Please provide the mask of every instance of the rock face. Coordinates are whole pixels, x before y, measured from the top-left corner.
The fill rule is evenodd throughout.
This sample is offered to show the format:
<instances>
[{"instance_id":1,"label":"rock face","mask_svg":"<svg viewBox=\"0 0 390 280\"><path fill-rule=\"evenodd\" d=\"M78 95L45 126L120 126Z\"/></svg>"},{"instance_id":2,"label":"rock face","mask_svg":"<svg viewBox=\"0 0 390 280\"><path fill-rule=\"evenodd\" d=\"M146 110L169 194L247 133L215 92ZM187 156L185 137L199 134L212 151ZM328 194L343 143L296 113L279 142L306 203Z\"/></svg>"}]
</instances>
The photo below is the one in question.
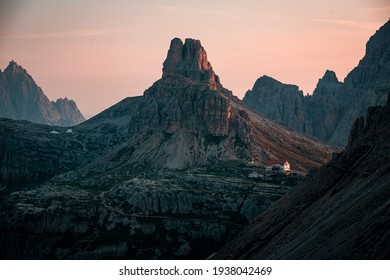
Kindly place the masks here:
<instances>
[{"instance_id":1,"label":"rock face","mask_svg":"<svg viewBox=\"0 0 390 280\"><path fill-rule=\"evenodd\" d=\"M160 259L203 258L224 244L227 239L236 234L246 224L279 198L289 188L280 186L259 184L241 178L235 178L229 175L213 176L209 174L165 173L164 177L151 179L139 178L131 178L115 184L115 178L110 182L105 179L90 186L85 179L71 185L58 179L54 182L43 184L36 188L29 187L29 190L15 191L9 196L2 197L0 220L0 254L1 258L20 259L45 259L49 258L64 259L110 259L115 258L130 259Z\"/></svg>"},{"instance_id":2,"label":"rock face","mask_svg":"<svg viewBox=\"0 0 390 280\"><path fill-rule=\"evenodd\" d=\"M293 129L301 132L306 131L304 104L304 98L303 93L297 86L284 84L268 76L261 76L256 82L252 90L249 90L245 95L243 102L255 110L269 117L278 122L285 124ZM270 105L272 106L263 106L266 104Z\"/></svg>"},{"instance_id":3,"label":"rock face","mask_svg":"<svg viewBox=\"0 0 390 280\"><path fill-rule=\"evenodd\" d=\"M350 88L361 90L362 92L369 91L373 89L387 89L389 85L390 67L389 68L390 52L390 20L380 28L369 40L366 45L366 51L365 55L356 68L349 73L345 80L345 84Z\"/></svg>"},{"instance_id":4,"label":"rock face","mask_svg":"<svg viewBox=\"0 0 390 280\"><path fill-rule=\"evenodd\" d=\"M88 162L94 152L86 150L84 144L77 140L77 134L68 132L66 128L35 124L25 121L18 121L7 119L0 119L0 189L11 186L45 181L57 174L66 172L82 166Z\"/></svg>"},{"instance_id":5,"label":"rock face","mask_svg":"<svg viewBox=\"0 0 390 280\"><path fill-rule=\"evenodd\" d=\"M286 194L234 240L217 253L213 258L220 259L389 259L390 255L389 229L390 215L390 190L389 186L390 172L390 148L389 144L390 130L390 102L386 106L370 107L366 118L362 117L357 119L350 134L350 141L344 152L336 156L315 174L306 179L303 183Z\"/></svg>"},{"instance_id":6,"label":"rock face","mask_svg":"<svg viewBox=\"0 0 390 280\"><path fill-rule=\"evenodd\" d=\"M349 96L348 95L343 88L343 84L337 80L336 74L333 71L327 70L324 75L319 81L315 90L312 96L305 96L305 113L306 123L308 124L309 130L303 132L314 136L319 139L321 139L326 142L330 142L333 144L341 146L345 145L345 139L344 135L351 129L347 127L345 132L344 130L340 136L344 139L334 136L337 132L335 130L341 119L343 118L350 107L348 103ZM331 141L332 137L337 139L333 142Z\"/></svg>"},{"instance_id":7,"label":"rock face","mask_svg":"<svg viewBox=\"0 0 390 280\"><path fill-rule=\"evenodd\" d=\"M262 212L287 191L288 187L255 183L247 180L228 176L210 176L210 174L168 173L161 177L152 179L132 178L118 183L108 182L107 178L96 185L82 187L78 184L68 184L57 180L29 190L16 191L2 200L0 218L0 257L8 259L195 259L206 258L210 253L218 249L229 239L236 234L258 214Z\"/></svg>"},{"instance_id":8,"label":"rock face","mask_svg":"<svg viewBox=\"0 0 390 280\"><path fill-rule=\"evenodd\" d=\"M263 77L259 78L252 90L248 91L244 98L244 103L259 112L296 130L317 138L331 145L346 146L348 138L348 132L354 120L358 117L364 115L368 107L386 103L386 91L390 86L390 20L376 32L367 43L365 55L357 67L352 70L345 79L344 83L339 82L334 72L327 70L322 79L320 79L312 96L303 96L296 86L286 85L271 79Z\"/></svg>"},{"instance_id":9,"label":"rock face","mask_svg":"<svg viewBox=\"0 0 390 280\"><path fill-rule=\"evenodd\" d=\"M163 64L163 77L170 75L179 75L194 81L208 84L211 89L216 89L218 84L220 83L218 76L214 72L207 58L207 54L199 40L189 39L185 39L185 44L178 38L174 38L171 42L167 57Z\"/></svg>"},{"instance_id":10,"label":"rock face","mask_svg":"<svg viewBox=\"0 0 390 280\"><path fill-rule=\"evenodd\" d=\"M0 174L1 178L0 203L0 255L4 258L58 258L63 259L146 258L153 259L204 258L223 245L288 190L287 180L278 185L248 179L248 174L259 171L270 157L287 159L294 170L306 171L313 167L318 167L329 159L334 149L295 132L250 110L221 85L206 57L206 53L198 40L187 39L183 45L179 39L173 39L164 64L163 76L140 96L126 99L79 125L69 128L54 127L4 119L0 123Z\"/></svg>"},{"instance_id":11,"label":"rock face","mask_svg":"<svg viewBox=\"0 0 390 280\"><path fill-rule=\"evenodd\" d=\"M51 102L37 85L27 71L20 66L16 62L11 61L5 71L0 73L0 117L9 118L19 120L27 120L32 122L52 125L69 126L78 124L85 120L73 100L64 99L60 99L55 102Z\"/></svg>"},{"instance_id":12,"label":"rock face","mask_svg":"<svg viewBox=\"0 0 390 280\"><path fill-rule=\"evenodd\" d=\"M54 107L58 112L61 117L61 122L57 125L66 126L71 126L76 125L84 121L85 121L85 119L79 110L74 100L69 100L69 99L65 97L66 98L60 98L55 101L56 102L52 101L52 103Z\"/></svg>"}]
</instances>

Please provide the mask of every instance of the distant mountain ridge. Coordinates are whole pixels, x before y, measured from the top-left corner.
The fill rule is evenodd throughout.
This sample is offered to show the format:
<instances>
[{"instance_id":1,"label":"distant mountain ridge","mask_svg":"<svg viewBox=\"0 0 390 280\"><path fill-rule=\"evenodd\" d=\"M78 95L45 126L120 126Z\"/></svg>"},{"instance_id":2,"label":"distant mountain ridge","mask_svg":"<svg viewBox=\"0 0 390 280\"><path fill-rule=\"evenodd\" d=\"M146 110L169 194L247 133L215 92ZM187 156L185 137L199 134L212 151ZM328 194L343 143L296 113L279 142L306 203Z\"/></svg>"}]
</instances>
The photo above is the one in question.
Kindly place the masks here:
<instances>
[{"instance_id":1,"label":"distant mountain ridge","mask_svg":"<svg viewBox=\"0 0 390 280\"><path fill-rule=\"evenodd\" d=\"M51 125L70 126L78 124L86 120L77 107L75 101L61 98L56 101L50 101L26 70L14 61L11 61L4 72L0 71L0 117L10 118L17 120L27 120L32 122Z\"/></svg>"},{"instance_id":2,"label":"distant mountain ridge","mask_svg":"<svg viewBox=\"0 0 390 280\"><path fill-rule=\"evenodd\" d=\"M364 115L368 107L386 104L386 91L390 86L390 21L387 21L367 42L365 55L358 65L347 76L344 82L340 82L333 71L327 70L324 75L319 81L312 96L304 96L297 86L286 85L266 76L260 77L251 90L246 93L243 101L248 106L261 113L298 131L317 138L329 144L341 146L346 146L348 139L348 132L356 118Z\"/></svg>"}]
</instances>

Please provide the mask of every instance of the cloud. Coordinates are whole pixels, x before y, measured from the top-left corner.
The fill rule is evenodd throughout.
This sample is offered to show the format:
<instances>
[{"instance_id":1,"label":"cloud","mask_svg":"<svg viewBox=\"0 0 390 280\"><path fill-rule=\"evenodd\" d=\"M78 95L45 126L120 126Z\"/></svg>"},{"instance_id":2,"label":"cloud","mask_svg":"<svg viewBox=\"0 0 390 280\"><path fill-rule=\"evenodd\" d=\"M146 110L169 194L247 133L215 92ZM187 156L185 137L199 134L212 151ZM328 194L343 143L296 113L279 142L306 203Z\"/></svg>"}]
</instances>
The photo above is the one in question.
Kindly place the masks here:
<instances>
[{"instance_id":1,"label":"cloud","mask_svg":"<svg viewBox=\"0 0 390 280\"><path fill-rule=\"evenodd\" d=\"M389 0L369 0L371 1L367 1L363 4L365 4L363 10L368 11L381 11L388 10L390 9L390 5Z\"/></svg>"},{"instance_id":2,"label":"cloud","mask_svg":"<svg viewBox=\"0 0 390 280\"><path fill-rule=\"evenodd\" d=\"M81 30L77 30L58 32L35 33L10 35L0 36L0 39L30 39L61 38L85 37L90 37L103 36L108 34L125 32L123 31L125 30L107 29L85 29Z\"/></svg>"},{"instance_id":3,"label":"cloud","mask_svg":"<svg viewBox=\"0 0 390 280\"><path fill-rule=\"evenodd\" d=\"M219 9L210 9L196 8L184 7L180 6L160 5L152 5L153 8L161 10L167 12L173 12L177 13L182 12L191 13L199 13L217 15L225 15L227 16L232 15L232 12Z\"/></svg>"},{"instance_id":4,"label":"cloud","mask_svg":"<svg viewBox=\"0 0 390 280\"><path fill-rule=\"evenodd\" d=\"M390 10L390 5L386 6L382 6L367 8L363 10L367 11L386 11Z\"/></svg>"},{"instance_id":5,"label":"cloud","mask_svg":"<svg viewBox=\"0 0 390 280\"><path fill-rule=\"evenodd\" d=\"M378 22L372 22L358 21L348 20L328 19L310 19L310 21L321 22L330 23L334 24L347 26L359 28L364 29L375 29L382 23Z\"/></svg>"}]
</instances>

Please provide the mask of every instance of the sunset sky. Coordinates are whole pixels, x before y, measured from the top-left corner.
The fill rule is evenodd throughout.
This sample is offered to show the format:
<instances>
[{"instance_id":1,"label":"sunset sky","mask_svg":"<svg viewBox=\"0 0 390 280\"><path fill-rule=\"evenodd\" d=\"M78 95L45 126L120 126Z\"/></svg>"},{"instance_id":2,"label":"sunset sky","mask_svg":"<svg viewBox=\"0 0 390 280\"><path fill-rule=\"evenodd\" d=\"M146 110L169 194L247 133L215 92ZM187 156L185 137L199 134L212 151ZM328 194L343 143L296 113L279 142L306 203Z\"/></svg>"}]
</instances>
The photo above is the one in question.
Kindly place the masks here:
<instances>
[{"instance_id":1,"label":"sunset sky","mask_svg":"<svg viewBox=\"0 0 390 280\"><path fill-rule=\"evenodd\" d=\"M282 82L296 84L306 93L311 93L326 69L334 70L341 81L364 55L365 45L370 36L390 18L390 0L329 0L325 1L309 0L302 1L290 0L242 0L238 1L220 0L200 0L194 1L172 0L106 0L0 0L0 69L4 69L12 59L25 68L51 100L66 96L75 100L83 114L91 116L105 109L126 97L139 95L161 77L162 63L166 56L170 41L173 37L200 39L208 54L208 58L224 86L241 98L260 76L267 75L275 78Z\"/></svg>"}]
</instances>

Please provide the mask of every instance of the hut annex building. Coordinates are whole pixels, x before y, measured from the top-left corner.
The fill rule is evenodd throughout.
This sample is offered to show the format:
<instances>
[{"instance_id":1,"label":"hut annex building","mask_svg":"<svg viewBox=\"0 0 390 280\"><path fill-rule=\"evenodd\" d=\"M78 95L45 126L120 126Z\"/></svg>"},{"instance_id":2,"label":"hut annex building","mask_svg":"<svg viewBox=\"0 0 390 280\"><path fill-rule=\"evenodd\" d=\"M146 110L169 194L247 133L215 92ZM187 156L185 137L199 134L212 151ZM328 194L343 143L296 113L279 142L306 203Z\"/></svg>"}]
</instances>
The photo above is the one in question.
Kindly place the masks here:
<instances>
[{"instance_id":1,"label":"hut annex building","mask_svg":"<svg viewBox=\"0 0 390 280\"><path fill-rule=\"evenodd\" d=\"M285 160L271 159L266 162L266 171L271 172L289 172L290 170L290 166L289 162Z\"/></svg>"}]
</instances>

